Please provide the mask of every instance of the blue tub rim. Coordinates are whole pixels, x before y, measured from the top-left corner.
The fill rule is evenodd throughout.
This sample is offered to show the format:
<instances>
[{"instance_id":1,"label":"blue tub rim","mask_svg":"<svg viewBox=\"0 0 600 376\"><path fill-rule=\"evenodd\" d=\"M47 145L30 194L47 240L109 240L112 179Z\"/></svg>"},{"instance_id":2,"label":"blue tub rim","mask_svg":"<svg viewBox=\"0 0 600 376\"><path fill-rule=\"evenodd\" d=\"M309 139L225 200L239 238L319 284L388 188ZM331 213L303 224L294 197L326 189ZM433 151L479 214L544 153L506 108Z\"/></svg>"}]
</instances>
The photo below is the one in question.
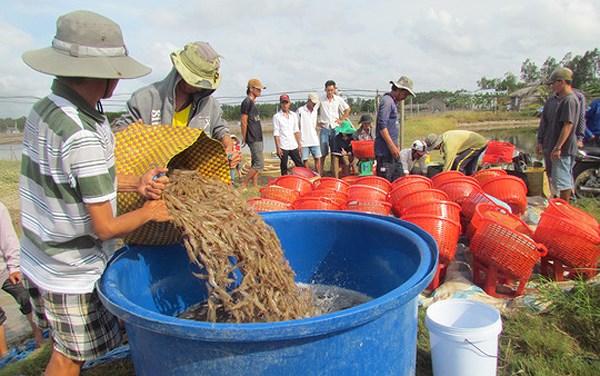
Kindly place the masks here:
<instances>
[{"instance_id":1,"label":"blue tub rim","mask_svg":"<svg viewBox=\"0 0 600 376\"><path fill-rule=\"evenodd\" d=\"M111 313L122 319L128 324L158 333L194 340L218 342L245 342L290 340L327 335L361 325L374 320L391 310L404 305L415 298L429 285L436 271L439 255L437 245L431 235L412 223L392 217L355 212L335 211L298 210L294 211L267 212L260 214L267 220L271 217L285 216L312 213L317 213L321 216L354 216L359 220L366 217L380 221L382 226L393 228L401 227L406 236L413 239L419 246L421 261L414 274L402 284L385 294L357 306L333 313L296 320L278 322L233 324L203 322L177 318L140 307L127 298L120 292L110 274L109 266L95 286L101 300ZM126 246L117 251L109 263L114 263L130 248ZM409 288L403 288L410 283L414 283Z\"/></svg>"}]
</instances>

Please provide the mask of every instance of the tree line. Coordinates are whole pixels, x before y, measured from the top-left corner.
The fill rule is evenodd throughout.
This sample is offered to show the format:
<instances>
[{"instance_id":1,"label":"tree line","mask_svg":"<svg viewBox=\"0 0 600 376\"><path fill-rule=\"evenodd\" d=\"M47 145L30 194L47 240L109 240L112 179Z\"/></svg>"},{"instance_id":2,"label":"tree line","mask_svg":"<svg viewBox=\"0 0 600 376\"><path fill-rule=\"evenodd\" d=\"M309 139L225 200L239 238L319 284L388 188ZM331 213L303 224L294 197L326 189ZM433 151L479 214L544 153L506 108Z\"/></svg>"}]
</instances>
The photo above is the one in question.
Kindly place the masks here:
<instances>
[{"instance_id":1,"label":"tree line","mask_svg":"<svg viewBox=\"0 0 600 376\"><path fill-rule=\"evenodd\" d=\"M591 99L600 98L600 49L596 48L581 55L573 55L570 51L560 60L550 56L539 66L528 57L521 65L519 77L510 72L506 72L503 77L489 78L484 76L476 82L480 92L471 93L465 90L459 90L454 92L441 90L424 92L418 92L417 97L411 99L414 105L424 105L431 99L435 98L444 101L449 110L495 109L504 107L508 102L508 94L523 87L542 84L550 75L553 70L560 66L569 67L573 72L573 87L583 90ZM371 113L376 113L376 104L381 94L377 94L374 98L368 98L352 97L346 98L354 114ZM0 132L4 132L15 127L20 131L24 130L25 116L16 119L10 118L0 119ZM238 121L240 117L240 105L222 105L223 118L228 121ZM278 103L257 103L262 119L270 119L278 110ZM109 122L122 114L122 112L106 112ZM292 102L291 109L295 110L306 103L304 101Z\"/></svg>"},{"instance_id":2,"label":"tree line","mask_svg":"<svg viewBox=\"0 0 600 376\"><path fill-rule=\"evenodd\" d=\"M600 49L596 48L592 50L587 51L582 55L574 55L569 51L560 61L553 57L548 57L539 67L535 62L528 58L521 64L520 73L519 77L510 72L506 72L503 77L495 78L482 77L477 83L478 87L483 90L491 90L511 92L524 87L543 83L550 75L554 69L561 66L570 68L573 72L573 87L580 89L592 96L596 97L600 96Z\"/></svg>"}]
</instances>

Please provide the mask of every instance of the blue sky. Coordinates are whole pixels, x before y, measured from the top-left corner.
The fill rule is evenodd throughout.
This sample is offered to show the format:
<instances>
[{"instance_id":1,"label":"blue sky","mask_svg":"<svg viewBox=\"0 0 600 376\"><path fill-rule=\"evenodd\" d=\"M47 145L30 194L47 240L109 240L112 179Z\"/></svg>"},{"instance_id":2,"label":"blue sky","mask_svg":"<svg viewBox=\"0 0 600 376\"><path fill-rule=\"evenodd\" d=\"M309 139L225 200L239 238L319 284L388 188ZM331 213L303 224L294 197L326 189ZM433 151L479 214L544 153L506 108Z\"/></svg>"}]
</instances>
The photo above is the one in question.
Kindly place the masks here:
<instances>
[{"instance_id":1,"label":"blue sky","mask_svg":"<svg viewBox=\"0 0 600 376\"><path fill-rule=\"evenodd\" d=\"M342 91L352 96L354 89L388 91L390 80L406 75L414 80L416 91L476 89L476 82L482 77L501 77L506 72L519 73L521 63L528 57L540 66L549 55L560 60L568 52L579 54L600 46L600 0L519 0L485 1L464 0L382 1L301 0L206 1L106 0L102 2L82 1L4 1L0 17L0 31L3 41L0 45L0 117L26 116L33 99L6 99L6 97L40 97L46 95L52 78L29 69L20 59L23 51L49 46L55 31L56 19L61 15L77 9L91 9L120 23L130 55L154 69L151 74L141 79L121 81L113 99L106 103L108 111L118 111L133 90L163 78L171 68L169 54L192 40L207 40L222 57L222 84L215 94L224 103L237 103L245 94L245 86L249 78L258 77L267 87L263 101L273 100L270 94L292 91L304 92L291 99L303 99L307 90L321 91L326 80L334 79Z\"/></svg>"}]
</instances>

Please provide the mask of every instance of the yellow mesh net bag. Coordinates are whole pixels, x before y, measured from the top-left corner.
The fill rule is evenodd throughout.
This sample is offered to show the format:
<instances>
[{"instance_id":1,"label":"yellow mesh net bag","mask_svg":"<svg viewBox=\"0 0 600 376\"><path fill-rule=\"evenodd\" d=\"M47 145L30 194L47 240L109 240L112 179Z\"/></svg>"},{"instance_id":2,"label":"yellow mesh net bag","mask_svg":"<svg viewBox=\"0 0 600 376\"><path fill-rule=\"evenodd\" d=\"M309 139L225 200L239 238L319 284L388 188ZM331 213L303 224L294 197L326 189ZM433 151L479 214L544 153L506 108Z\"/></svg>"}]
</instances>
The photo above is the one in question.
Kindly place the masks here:
<instances>
[{"instance_id":1,"label":"yellow mesh net bag","mask_svg":"<svg viewBox=\"0 0 600 376\"><path fill-rule=\"evenodd\" d=\"M231 184L231 177L226 153L221 143L211 138L200 129L166 125L145 125L136 123L115 134L115 162L117 174L136 175L141 175L147 172L151 167L167 167L171 169L178 169L198 170L200 174L208 178L214 178ZM156 245L179 243L182 239L179 232L172 223L168 222L163 223L149 222L123 239L127 244ZM126 213L141 207L146 200L136 192L119 192L117 200L119 214Z\"/></svg>"}]
</instances>

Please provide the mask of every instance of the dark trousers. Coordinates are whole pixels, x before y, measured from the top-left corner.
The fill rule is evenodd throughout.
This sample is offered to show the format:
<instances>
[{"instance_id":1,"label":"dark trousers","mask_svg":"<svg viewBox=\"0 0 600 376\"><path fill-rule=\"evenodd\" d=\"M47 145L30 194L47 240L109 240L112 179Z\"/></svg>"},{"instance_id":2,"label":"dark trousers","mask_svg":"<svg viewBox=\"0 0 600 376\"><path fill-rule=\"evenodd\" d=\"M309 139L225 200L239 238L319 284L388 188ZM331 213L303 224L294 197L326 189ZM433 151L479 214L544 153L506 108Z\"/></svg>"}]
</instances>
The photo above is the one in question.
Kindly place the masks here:
<instances>
[{"instance_id":1,"label":"dark trousers","mask_svg":"<svg viewBox=\"0 0 600 376\"><path fill-rule=\"evenodd\" d=\"M26 315L32 312L32 308L27 291L24 287L22 283L14 284L9 280L11 279L6 279L2 285L2 289L12 296L19 305L20 306L20 310L23 315ZM4 310L0 306L0 326L4 323L6 319L6 315Z\"/></svg>"},{"instance_id":2,"label":"dark trousers","mask_svg":"<svg viewBox=\"0 0 600 376\"><path fill-rule=\"evenodd\" d=\"M280 165L280 170L282 176L287 174L288 170L287 166L288 162L288 158L289 156L297 167L303 167L302 160L300 153L298 149L288 150L282 149L282 155Z\"/></svg>"},{"instance_id":3,"label":"dark trousers","mask_svg":"<svg viewBox=\"0 0 600 376\"><path fill-rule=\"evenodd\" d=\"M477 164L480 156L486 149L486 147L479 149L468 149L458 154L455 159L451 168L451 170L455 170L463 172L465 175L469 176L476 172L477 168Z\"/></svg>"},{"instance_id":4,"label":"dark trousers","mask_svg":"<svg viewBox=\"0 0 600 376\"><path fill-rule=\"evenodd\" d=\"M377 161L376 172L377 176L387 179L390 183L397 179L404 175L402 164L399 158L395 159L391 157L376 156L376 163Z\"/></svg>"}]
</instances>

